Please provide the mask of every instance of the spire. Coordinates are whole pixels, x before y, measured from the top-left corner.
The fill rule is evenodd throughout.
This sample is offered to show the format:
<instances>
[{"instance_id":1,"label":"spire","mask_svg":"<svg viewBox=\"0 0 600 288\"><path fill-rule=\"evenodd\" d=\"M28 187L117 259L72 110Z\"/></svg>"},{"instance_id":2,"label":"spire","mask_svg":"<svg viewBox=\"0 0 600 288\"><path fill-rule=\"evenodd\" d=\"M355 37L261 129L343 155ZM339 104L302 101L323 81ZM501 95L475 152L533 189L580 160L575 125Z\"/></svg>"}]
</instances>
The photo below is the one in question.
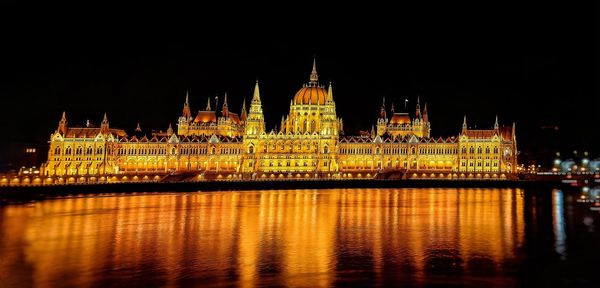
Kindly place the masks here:
<instances>
[{"instance_id":1,"label":"spire","mask_svg":"<svg viewBox=\"0 0 600 288\"><path fill-rule=\"evenodd\" d=\"M108 127L109 123L107 118L107 114L105 111L101 125Z\"/></svg>"},{"instance_id":2,"label":"spire","mask_svg":"<svg viewBox=\"0 0 600 288\"><path fill-rule=\"evenodd\" d=\"M256 81L252 101L251 101L248 114L247 115L247 119L244 126L245 134L253 137L257 137L261 133L265 132L265 127L264 118L260 96L259 87L259 83L257 79Z\"/></svg>"},{"instance_id":3,"label":"spire","mask_svg":"<svg viewBox=\"0 0 600 288\"><path fill-rule=\"evenodd\" d=\"M255 89L254 87L253 97L252 101L254 102L255 101L260 102L260 97L259 84L258 80L256 80Z\"/></svg>"},{"instance_id":4,"label":"spire","mask_svg":"<svg viewBox=\"0 0 600 288\"><path fill-rule=\"evenodd\" d=\"M331 80L329 83L328 91L327 100L329 101L333 101L332 85Z\"/></svg>"},{"instance_id":5,"label":"spire","mask_svg":"<svg viewBox=\"0 0 600 288\"><path fill-rule=\"evenodd\" d=\"M228 109L227 96L227 92L225 92L224 99L222 107L222 114L224 117L228 117L228 111L229 113Z\"/></svg>"},{"instance_id":6,"label":"spire","mask_svg":"<svg viewBox=\"0 0 600 288\"><path fill-rule=\"evenodd\" d=\"M371 137L374 138L375 136L375 132L374 125L372 125L371 133Z\"/></svg>"},{"instance_id":7,"label":"spire","mask_svg":"<svg viewBox=\"0 0 600 288\"><path fill-rule=\"evenodd\" d=\"M284 127L285 128L284 122L285 123L283 114L281 120L281 124L280 128L282 133L285 133Z\"/></svg>"},{"instance_id":8,"label":"spire","mask_svg":"<svg viewBox=\"0 0 600 288\"><path fill-rule=\"evenodd\" d=\"M188 118L192 117L191 116L191 113L189 103L189 91L186 91L186 97L183 110L183 117Z\"/></svg>"},{"instance_id":9,"label":"spire","mask_svg":"<svg viewBox=\"0 0 600 288\"><path fill-rule=\"evenodd\" d=\"M495 130L499 129L498 116L499 115L496 115L494 127L494 129L497 129Z\"/></svg>"},{"instance_id":10,"label":"spire","mask_svg":"<svg viewBox=\"0 0 600 288\"><path fill-rule=\"evenodd\" d=\"M312 71L310 75L310 84L315 85L319 84L318 83L318 76L316 66L316 57L317 56L313 57L313 64Z\"/></svg>"},{"instance_id":11,"label":"spire","mask_svg":"<svg viewBox=\"0 0 600 288\"><path fill-rule=\"evenodd\" d=\"M105 111L103 119L101 123L101 131L103 132L107 132L109 127L109 122L107 118L107 114Z\"/></svg>"},{"instance_id":12,"label":"spire","mask_svg":"<svg viewBox=\"0 0 600 288\"><path fill-rule=\"evenodd\" d=\"M207 100L207 105L205 109L205 111L212 111L211 107L210 98L209 96Z\"/></svg>"},{"instance_id":13,"label":"spire","mask_svg":"<svg viewBox=\"0 0 600 288\"><path fill-rule=\"evenodd\" d=\"M215 95L215 111L218 111L218 98L219 96L217 95L219 94Z\"/></svg>"},{"instance_id":14,"label":"spire","mask_svg":"<svg viewBox=\"0 0 600 288\"><path fill-rule=\"evenodd\" d=\"M380 111L380 118L384 118L384 119L388 117L386 117L385 102L385 97L383 97L383 100L382 105Z\"/></svg>"},{"instance_id":15,"label":"spire","mask_svg":"<svg viewBox=\"0 0 600 288\"><path fill-rule=\"evenodd\" d=\"M245 99L244 97L242 108L242 112L241 110L240 116L242 121L245 122L247 118L247 113L246 108Z\"/></svg>"},{"instance_id":16,"label":"spire","mask_svg":"<svg viewBox=\"0 0 600 288\"><path fill-rule=\"evenodd\" d=\"M420 102L419 96L417 97L416 112L416 118L421 118Z\"/></svg>"},{"instance_id":17,"label":"spire","mask_svg":"<svg viewBox=\"0 0 600 288\"><path fill-rule=\"evenodd\" d=\"M393 101L391 104L391 112L394 113L395 113L395 107L393 106L395 106Z\"/></svg>"},{"instance_id":18,"label":"spire","mask_svg":"<svg viewBox=\"0 0 600 288\"><path fill-rule=\"evenodd\" d=\"M424 122L428 122L428 114L427 107L427 103L426 101L424 105L423 116L423 120Z\"/></svg>"},{"instance_id":19,"label":"spire","mask_svg":"<svg viewBox=\"0 0 600 288\"><path fill-rule=\"evenodd\" d=\"M167 135L170 136L173 134L173 129L171 123L169 123L169 126L167 130Z\"/></svg>"},{"instance_id":20,"label":"spire","mask_svg":"<svg viewBox=\"0 0 600 288\"><path fill-rule=\"evenodd\" d=\"M466 115L464 115L464 121L463 119L462 129L464 133L468 128L467 127L467 120Z\"/></svg>"},{"instance_id":21,"label":"spire","mask_svg":"<svg viewBox=\"0 0 600 288\"><path fill-rule=\"evenodd\" d=\"M59 120L58 132L62 134L65 134L67 130L67 126L66 113L67 112L63 111L62 116L60 122Z\"/></svg>"},{"instance_id":22,"label":"spire","mask_svg":"<svg viewBox=\"0 0 600 288\"><path fill-rule=\"evenodd\" d=\"M513 122L512 129L512 134L513 140L516 140L516 127L515 122Z\"/></svg>"}]
</instances>

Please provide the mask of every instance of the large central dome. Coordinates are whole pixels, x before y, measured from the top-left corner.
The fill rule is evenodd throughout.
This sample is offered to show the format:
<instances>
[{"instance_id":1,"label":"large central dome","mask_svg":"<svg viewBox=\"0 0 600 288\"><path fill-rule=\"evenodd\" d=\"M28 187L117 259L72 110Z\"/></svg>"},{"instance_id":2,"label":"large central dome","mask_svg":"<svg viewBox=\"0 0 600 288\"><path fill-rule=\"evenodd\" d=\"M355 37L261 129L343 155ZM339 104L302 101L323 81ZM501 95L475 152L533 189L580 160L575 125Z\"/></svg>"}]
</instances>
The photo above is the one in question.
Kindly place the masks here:
<instances>
[{"instance_id":1,"label":"large central dome","mask_svg":"<svg viewBox=\"0 0 600 288\"><path fill-rule=\"evenodd\" d=\"M317 86L312 86L306 85L298 91L294 97L294 104L308 105L309 104L315 105L317 104L321 105L325 104L327 97L327 91L323 87Z\"/></svg>"},{"instance_id":2,"label":"large central dome","mask_svg":"<svg viewBox=\"0 0 600 288\"><path fill-rule=\"evenodd\" d=\"M317 61L313 60L313 66L312 71L310 77L310 83L306 84L295 94L293 102L295 104L302 105L306 105L310 104L315 105L321 105L325 104L327 97L328 92L318 83L318 75L316 69L316 62Z\"/></svg>"}]
</instances>

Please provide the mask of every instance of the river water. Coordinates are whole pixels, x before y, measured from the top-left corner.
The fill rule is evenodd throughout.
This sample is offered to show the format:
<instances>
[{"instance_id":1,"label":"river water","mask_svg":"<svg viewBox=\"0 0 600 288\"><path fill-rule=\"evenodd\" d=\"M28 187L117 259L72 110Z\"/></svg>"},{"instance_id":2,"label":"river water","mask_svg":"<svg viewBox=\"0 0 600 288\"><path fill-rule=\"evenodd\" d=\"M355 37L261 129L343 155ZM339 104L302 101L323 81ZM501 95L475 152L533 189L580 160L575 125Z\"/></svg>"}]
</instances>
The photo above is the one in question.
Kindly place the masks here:
<instances>
[{"instance_id":1,"label":"river water","mask_svg":"<svg viewBox=\"0 0 600 288\"><path fill-rule=\"evenodd\" d=\"M314 287L347 286L486 286L491 287L536 286L595 287L600 252L599 215L584 204L575 202L579 195L558 190L528 191L520 189L354 189L255 191L123 195L54 199L28 204L0 206L0 287L177 287L181 286L224 287L234 286L251 287L259 286Z\"/></svg>"}]
</instances>

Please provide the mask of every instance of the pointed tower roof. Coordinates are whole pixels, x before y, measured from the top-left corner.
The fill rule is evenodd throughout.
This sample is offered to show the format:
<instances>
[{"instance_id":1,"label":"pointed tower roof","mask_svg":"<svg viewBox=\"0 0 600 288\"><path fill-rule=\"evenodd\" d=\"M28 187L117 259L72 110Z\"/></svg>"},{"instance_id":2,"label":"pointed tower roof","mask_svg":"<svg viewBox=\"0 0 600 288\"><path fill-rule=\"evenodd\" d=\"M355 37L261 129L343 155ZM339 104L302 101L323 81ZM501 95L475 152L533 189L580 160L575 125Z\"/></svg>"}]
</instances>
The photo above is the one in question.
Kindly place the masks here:
<instances>
[{"instance_id":1,"label":"pointed tower roof","mask_svg":"<svg viewBox=\"0 0 600 288\"><path fill-rule=\"evenodd\" d=\"M259 82L260 81L256 80L255 86L253 94L253 100L252 98L253 103L255 101L259 102L261 101L260 99Z\"/></svg>"},{"instance_id":2,"label":"pointed tower roof","mask_svg":"<svg viewBox=\"0 0 600 288\"><path fill-rule=\"evenodd\" d=\"M103 119L101 123L101 131L104 132L108 132L109 126L109 122L107 118L107 114L105 111Z\"/></svg>"},{"instance_id":3,"label":"pointed tower roof","mask_svg":"<svg viewBox=\"0 0 600 288\"><path fill-rule=\"evenodd\" d=\"M330 80L328 90L327 100L329 101L333 101L333 99L332 84Z\"/></svg>"},{"instance_id":4,"label":"pointed tower roof","mask_svg":"<svg viewBox=\"0 0 600 288\"><path fill-rule=\"evenodd\" d=\"M467 130L467 118L465 114L464 117L462 127L463 132Z\"/></svg>"},{"instance_id":5,"label":"pointed tower roof","mask_svg":"<svg viewBox=\"0 0 600 288\"><path fill-rule=\"evenodd\" d=\"M135 131L137 132L141 132L142 131L140 126L140 122L138 120L137 125Z\"/></svg>"},{"instance_id":6,"label":"pointed tower roof","mask_svg":"<svg viewBox=\"0 0 600 288\"><path fill-rule=\"evenodd\" d=\"M169 126L167 130L167 135L170 136L173 134L173 130L172 125L173 124L169 123Z\"/></svg>"},{"instance_id":7,"label":"pointed tower roof","mask_svg":"<svg viewBox=\"0 0 600 288\"><path fill-rule=\"evenodd\" d=\"M386 116L385 101L385 95L383 98L382 105L380 109L380 118L386 118L387 114Z\"/></svg>"},{"instance_id":8,"label":"pointed tower roof","mask_svg":"<svg viewBox=\"0 0 600 288\"><path fill-rule=\"evenodd\" d=\"M66 134L67 130L67 126L66 113L67 112L63 111L62 116L60 122L59 120L58 132L62 134Z\"/></svg>"},{"instance_id":9,"label":"pointed tower roof","mask_svg":"<svg viewBox=\"0 0 600 288\"><path fill-rule=\"evenodd\" d=\"M101 123L102 126L106 125L108 128L109 122L107 117L107 113L105 111L102 122Z\"/></svg>"},{"instance_id":10,"label":"pointed tower roof","mask_svg":"<svg viewBox=\"0 0 600 288\"><path fill-rule=\"evenodd\" d=\"M317 85L318 83L318 76L316 66L316 56L314 56L313 59L313 64L312 71L310 75L310 84Z\"/></svg>"},{"instance_id":11,"label":"pointed tower roof","mask_svg":"<svg viewBox=\"0 0 600 288\"><path fill-rule=\"evenodd\" d=\"M208 97L207 102L207 107L206 105L205 111L212 111L211 106L210 97Z\"/></svg>"},{"instance_id":12,"label":"pointed tower roof","mask_svg":"<svg viewBox=\"0 0 600 288\"><path fill-rule=\"evenodd\" d=\"M225 92L224 99L222 107L222 114L224 117L228 117L229 111L228 109L227 92Z\"/></svg>"},{"instance_id":13,"label":"pointed tower roof","mask_svg":"<svg viewBox=\"0 0 600 288\"><path fill-rule=\"evenodd\" d=\"M421 118L422 114L421 116L420 101L420 96L417 97L416 112L416 118Z\"/></svg>"},{"instance_id":14,"label":"pointed tower roof","mask_svg":"<svg viewBox=\"0 0 600 288\"><path fill-rule=\"evenodd\" d=\"M516 125L514 121L512 127L512 132L513 140L517 141L516 140Z\"/></svg>"},{"instance_id":15,"label":"pointed tower roof","mask_svg":"<svg viewBox=\"0 0 600 288\"><path fill-rule=\"evenodd\" d=\"M182 115L184 117L189 118L191 117L191 113L189 103L189 91L186 91L186 96L184 105Z\"/></svg>"},{"instance_id":16,"label":"pointed tower roof","mask_svg":"<svg viewBox=\"0 0 600 288\"><path fill-rule=\"evenodd\" d=\"M247 113L246 104L245 105L246 101L244 97L242 108L242 110L240 116L242 121L246 121L247 117Z\"/></svg>"},{"instance_id":17,"label":"pointed tower roof","mask_svg":"<svg viewBox=\"0 0 600 288\"><path fill-rule=\"evenodd\" d=\"M499 129L498 116L499 115L496 115L494 127L494 129Z\"/></svg>"}]
</instances>

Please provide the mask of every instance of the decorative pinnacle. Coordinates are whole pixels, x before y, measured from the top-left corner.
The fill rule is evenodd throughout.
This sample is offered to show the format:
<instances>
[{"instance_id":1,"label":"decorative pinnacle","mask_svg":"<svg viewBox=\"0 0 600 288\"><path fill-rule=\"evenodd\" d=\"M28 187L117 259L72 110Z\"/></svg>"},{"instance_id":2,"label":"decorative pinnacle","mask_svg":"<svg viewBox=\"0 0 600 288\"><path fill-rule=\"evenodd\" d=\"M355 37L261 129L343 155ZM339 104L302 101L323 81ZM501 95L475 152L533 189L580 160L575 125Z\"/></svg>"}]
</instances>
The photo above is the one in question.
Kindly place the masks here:
<instances>
[{"instance_id":1,"label":"decorative pinnacle","mask_svg":"<svg viewBox=\"0 0 600 288\"><path fill-rule=\"evenodd\" d=\"M313 59L313 64L312 71L310 77L310 83L316 85L318 82L318 76L316 66L316 55Z\"/></svg>"},{"instance_id":2,"label":"decorative pinnacle","mask_svg":"<svg viewBox=\"0 0 600 288\"><path fill-rule=\"evenodd\" d=\"M251 100L260 102L260 98L259 83L258 79L257 79L255 84L255 88L253 94L253 99Z\"/></svg>"}]
</instances>

